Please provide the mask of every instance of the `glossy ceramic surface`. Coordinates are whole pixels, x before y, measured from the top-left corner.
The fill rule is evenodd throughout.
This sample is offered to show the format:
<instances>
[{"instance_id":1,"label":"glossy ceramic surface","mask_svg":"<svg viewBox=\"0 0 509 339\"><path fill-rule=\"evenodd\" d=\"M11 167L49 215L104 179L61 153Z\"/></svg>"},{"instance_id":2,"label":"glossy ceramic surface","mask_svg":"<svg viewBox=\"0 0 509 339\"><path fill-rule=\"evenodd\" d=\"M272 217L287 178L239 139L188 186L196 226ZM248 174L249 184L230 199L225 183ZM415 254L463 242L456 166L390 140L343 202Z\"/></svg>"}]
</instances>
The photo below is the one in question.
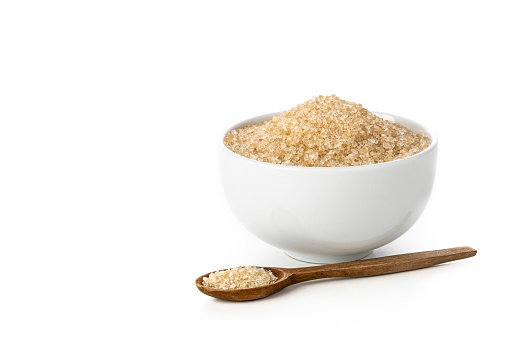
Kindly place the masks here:
<instances>
[{"instance_id":1,"label":"glossy ceramic surface","mask_svg":"<svg viewBox=\"0 0 509 339\"><path fill-rule=\"evenodd\" d=\"M381 116L402 125L415 132L428 134L433 143L423 152L407 158L385 163L362 166L325 168L276 165L253 160L233 153L220 142L219 161L224 192L234 214L249 231L263 241L282 250L295 259L315 263L330 263L355 260L367 256L373 249L383 246L404 234L418 219L424 210L431 194L435 175L437 156L437 139L434 133L420 124L402 117L376 113ZM279 112L253 118L234 125L229 130L268 120Z\"/></svg>"}]
</instances>

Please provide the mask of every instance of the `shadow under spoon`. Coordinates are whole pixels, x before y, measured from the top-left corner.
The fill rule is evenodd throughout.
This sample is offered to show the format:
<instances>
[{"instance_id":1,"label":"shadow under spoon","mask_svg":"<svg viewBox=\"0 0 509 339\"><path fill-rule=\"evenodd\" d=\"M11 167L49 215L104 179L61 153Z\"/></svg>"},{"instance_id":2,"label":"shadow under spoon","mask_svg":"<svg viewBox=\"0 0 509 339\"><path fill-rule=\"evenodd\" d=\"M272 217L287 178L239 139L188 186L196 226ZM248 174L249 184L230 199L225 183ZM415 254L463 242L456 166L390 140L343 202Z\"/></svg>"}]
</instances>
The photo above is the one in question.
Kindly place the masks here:
<instances>
[{"instance_id":1,"label":"shadow under spoon","mask_svg":"<svg viewBox=\"0 0 509 339\"><path fill-rule=\"evenodd\" d=\"M452 261L475 256L477 251L470 247L457 247L446 249L405 254L341 263L299 268L291 268L261 267L271 271L277 277L276 281L270 284L253 288L223 290L205 287L202 283L204 277L208 277L212 272L201 276L196 279L196 285L201 292L209 296L225 300L238 301L245 301L263 298L275 293L290 285L317 279L339 277L363 277L380 275L407 271L424 268Z\"/></svg>"}]
</instances>

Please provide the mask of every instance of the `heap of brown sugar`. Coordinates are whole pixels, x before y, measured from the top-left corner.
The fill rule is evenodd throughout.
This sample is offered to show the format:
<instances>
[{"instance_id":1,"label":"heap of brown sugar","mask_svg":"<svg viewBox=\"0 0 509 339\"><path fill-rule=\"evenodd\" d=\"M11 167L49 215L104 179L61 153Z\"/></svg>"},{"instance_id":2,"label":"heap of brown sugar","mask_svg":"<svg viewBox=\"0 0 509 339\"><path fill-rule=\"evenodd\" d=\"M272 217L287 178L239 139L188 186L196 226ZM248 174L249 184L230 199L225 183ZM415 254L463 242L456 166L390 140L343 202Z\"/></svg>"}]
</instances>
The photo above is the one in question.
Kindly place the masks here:
<instances>
[{"instance_id":1,"label":"heap of brown sugar","mask_svg":"<svg viewBox=\"0 0 509 339\"><path fill-rule=\"evenodd\" d=\"M338 167L374 164L400 159L419 153L428 147L431 143L428 136L415 133L396 123L385 120L373 114L358 104L342 100L334 95L329 96L319 96L282 113L263 123L248 126L228 132L224 139L225 146L235 153L256 160L280 165L318 167Z\"/></svg>"},{"instance_id":2,"label":"heap of brown sugar","mask_svg":"<svg viewBox=\"0 0 509 339\"><path fill-rule=\"evenodd\" d=\"M208 277L203 277L203 286L218 289L242 289L262 286L273 283L277 280L276 276L269 270L263 268L250 266L239 266L239 267L211 273Z\"/></svg>"}]
</instances>

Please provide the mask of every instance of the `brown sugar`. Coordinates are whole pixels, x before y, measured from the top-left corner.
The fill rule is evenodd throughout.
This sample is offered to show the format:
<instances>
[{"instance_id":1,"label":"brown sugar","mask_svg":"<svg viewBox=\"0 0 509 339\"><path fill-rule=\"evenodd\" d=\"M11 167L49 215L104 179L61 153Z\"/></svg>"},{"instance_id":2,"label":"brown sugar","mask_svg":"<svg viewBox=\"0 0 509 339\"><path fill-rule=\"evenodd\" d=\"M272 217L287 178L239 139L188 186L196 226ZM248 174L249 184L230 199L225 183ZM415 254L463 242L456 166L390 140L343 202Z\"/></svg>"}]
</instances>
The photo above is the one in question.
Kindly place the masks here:
<instances>
[{"instance_id":1,"label":"brown sugar","mask_svg":"<svg viewBox=\"0 0 509 339\"><path fill-rule=\"evenodd\" d=\"M315 167L339 167L375 164L405 158L421 152L432 143L427 135L415 133L398 124L379 117L365 109L361 105L343 100L334 95L315 97L272 118L272 120L230 131L224 138L224 144L232 151L245 157L260 161L281 165Z\"/></svg>"},{"instance_id":2,"label":"brown sugar","mask_svg":"<svg viewBox=\"0 0 509 339\"><path fill-rule=\"evenodd\" d=\"M277 280L271 271L263 268L250 266L239 266L239 267L221 271L214 272L203 278L203 286L218 289L240 289L258 287L272 283Z\"/></svg>"}]
</instances>

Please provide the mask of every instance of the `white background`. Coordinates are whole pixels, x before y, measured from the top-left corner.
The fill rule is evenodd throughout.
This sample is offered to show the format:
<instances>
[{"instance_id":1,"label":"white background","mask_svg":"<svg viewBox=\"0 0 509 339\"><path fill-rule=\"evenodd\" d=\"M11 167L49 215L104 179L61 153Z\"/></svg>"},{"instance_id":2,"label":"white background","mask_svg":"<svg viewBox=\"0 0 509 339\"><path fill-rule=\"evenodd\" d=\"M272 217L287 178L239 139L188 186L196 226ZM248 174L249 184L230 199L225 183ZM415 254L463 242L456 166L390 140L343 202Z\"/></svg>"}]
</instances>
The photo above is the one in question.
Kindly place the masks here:
<instances>
[{"instance_id":1,"label":"white background","mask_svg":"<svg viewBox=\"0 0 509 339\"><path fill-rule=\"evenodd\" d=\"M242 2L102 1L1 1L0 7L0 338L164 338L175 337L273 338L295 336L427 338L487 338L507 334L507 241L508 75L508 12L502 2L408 2L272 1ZM374 251L372 257L467 245L480 251L476 257L423 270L370 278L317 281L293 286L269 298L245 303L223 302L201 294L194 285L195 278L209 271L242 265L303 266L248 233L232 215L223 197L216 161L217 144L226 127L251 116L285 110L318 95L334 94L370 109L405 116L430 126L439 136L439 159L435 188L425 213L410 231L392 243Z\"/></svg>"}]
</instances>

